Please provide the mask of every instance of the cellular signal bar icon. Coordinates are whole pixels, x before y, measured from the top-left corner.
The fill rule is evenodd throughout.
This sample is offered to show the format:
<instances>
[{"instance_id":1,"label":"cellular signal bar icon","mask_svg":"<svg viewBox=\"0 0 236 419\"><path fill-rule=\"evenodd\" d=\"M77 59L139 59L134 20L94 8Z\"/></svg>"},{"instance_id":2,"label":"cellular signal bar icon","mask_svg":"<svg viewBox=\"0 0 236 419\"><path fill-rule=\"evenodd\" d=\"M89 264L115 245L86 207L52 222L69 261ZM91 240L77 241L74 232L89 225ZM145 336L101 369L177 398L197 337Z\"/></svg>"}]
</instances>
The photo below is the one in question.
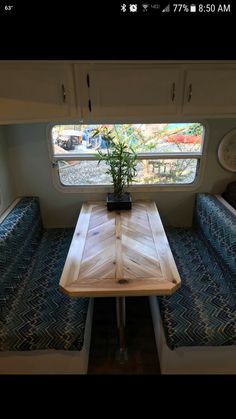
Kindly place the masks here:
<instances>
[{"instance_id":1,"label":"cellular signal bar icon","mask_svg":"<svg viewBox=\"0 0 236 419\"><path fill-rule=\"evenodd\" d=\"M163 12L170 12L170 4L166 6L162 11Z\"/></svg>"}]
</instances>

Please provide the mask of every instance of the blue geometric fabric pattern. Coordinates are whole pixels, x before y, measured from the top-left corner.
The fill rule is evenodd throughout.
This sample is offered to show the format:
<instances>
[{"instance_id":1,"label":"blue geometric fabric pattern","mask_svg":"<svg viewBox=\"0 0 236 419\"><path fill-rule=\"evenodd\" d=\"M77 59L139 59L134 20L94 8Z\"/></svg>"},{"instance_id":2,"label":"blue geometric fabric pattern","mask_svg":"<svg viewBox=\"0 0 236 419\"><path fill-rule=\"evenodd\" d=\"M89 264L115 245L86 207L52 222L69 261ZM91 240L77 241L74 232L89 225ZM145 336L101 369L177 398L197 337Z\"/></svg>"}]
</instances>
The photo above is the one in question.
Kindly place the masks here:
<instances>
[{"instance_id":1,"label":"blue geometric fabric pattern","mask_svg":"<svg viewBox=\"0 0 236 419\"><path fill-rule=\"evenodd\" d=\"M197 195L194 217L194 222L199 232L201 232L205 238L215 250L218 255L224 262L229 269L236 275L236 216L224 206L220 201L210 194L204 194L202 193Z\"/></svg>"},{"instance_id":2,"label":"blue geometric fabric pattern","mask_svg":"<svg viewBox=\"0 0 236 419\"><path fill-rule=\"evenodd\" d=\"M214 207L212 200L217 198L204 195L197 198L198 205L195 218L199 209L201 218L200 225L200 231L193 229L167 229L167 235L170 245L181 279L181 286L172 296L159 297L160 309L165 333L168 346L172 349L182 346L220 346L236 344L236 275L225 265L225 258L219 258L219 248L211 244L215 237L231 237L234 223L229 223L229 234L227 234L227 227L225 223L223 229L218 216L219 209L217 203ZM215 228L204 228L203 216L206 222L208 218L206 207L210 210L210 219L214 217L214 211L216 212L220 233L215 233ZM202 233L202 229L208 233L208 241ZM228 219L223 210L223 219ZM232 253L232 248L229 243L228 247ZM217 226L212 220L212 225ZM234 251L234 260L236 255Z\"/></svg>"},{"instance_id":3,"label":"blue geometric fabric pattern","mask_svg":"<svg viewBox=\"0 0 236 419\"><path fill-rule=\"evenodd\" d=\"M34 256L39 246L42 234L42 228L38 198L23 198L14 208L0 225L0 321L4 319L6 315L11 308L11 305L19 289L19 285L29 270L34 260Z\"/></svg>"},{"instance_id":4,"label":"blue geometric fabric pattern","mask_svg":"<svg viewBox=\"0 0 236 419\"><path fill-rule=\"evenodd\" d=\"M1 310L0 325L0 351L12 350L19 351L46 349L81 350L83 346L85 326L89 299L85 298L77 298L73 299L63 294L59 288L59 281L72 238L73 230L67 229L42 230L38 202L36 198L24 198L19 203L2 223L0 231L0 245L5 246L4 237L8 238L8 245L5 249L0 280L1 297L0 306ZM26 214L24 222L19 223L18 217L22 218L22 212ZM9 246L12 246L12 259L16 256L15 262L11 261ZM11 262L8 270L5 262L6 258ZM17 231L23 228L24 233Z\"/></svg>"}]
</instances>

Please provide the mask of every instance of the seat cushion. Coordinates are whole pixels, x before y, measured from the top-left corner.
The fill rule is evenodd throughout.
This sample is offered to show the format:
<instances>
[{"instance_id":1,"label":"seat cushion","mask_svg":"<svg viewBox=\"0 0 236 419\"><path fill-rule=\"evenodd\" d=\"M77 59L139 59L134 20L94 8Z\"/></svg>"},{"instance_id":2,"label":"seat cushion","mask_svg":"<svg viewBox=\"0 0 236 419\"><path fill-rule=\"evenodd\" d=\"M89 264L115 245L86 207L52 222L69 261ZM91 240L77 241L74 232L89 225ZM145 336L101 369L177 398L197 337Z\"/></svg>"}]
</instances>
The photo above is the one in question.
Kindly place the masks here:
<instances>
[{"instance_id":1,"label":"seat cushion","mask_svg":"<svg viewBox=\"0 0 236 419\"><path fill-rule=\"evenodd\" d=\"M166 230L168 238L177 267L182 281L181 286L173 295L164 297L159 297L160 309L168 346L172 349L182 346L202 346L231 345L236 344L236 294L235 277L230 271L225 269L225 265L221 262L212 248L206 244L206 241L193 230L183 229Z\"/></svg>"},{"instance_id":2,"label":"seat cushion","mask_svg":"<svg viewBox=\"0 0 236 419\"><path fill-rule=\"evenodd\" d=\"M30 350L50 349L81 350L83 345L85 325L89 299L85 298L71 298L63 294L59 288L59 281L72 238L73 230L63 229L46 230L43 234L41 242L35 257L36 262L29 276L24 278L20 284L16 297L13 304L6 317L0 332L0 351L17 350L25 351Z\"/></svg>"}]
</instances>

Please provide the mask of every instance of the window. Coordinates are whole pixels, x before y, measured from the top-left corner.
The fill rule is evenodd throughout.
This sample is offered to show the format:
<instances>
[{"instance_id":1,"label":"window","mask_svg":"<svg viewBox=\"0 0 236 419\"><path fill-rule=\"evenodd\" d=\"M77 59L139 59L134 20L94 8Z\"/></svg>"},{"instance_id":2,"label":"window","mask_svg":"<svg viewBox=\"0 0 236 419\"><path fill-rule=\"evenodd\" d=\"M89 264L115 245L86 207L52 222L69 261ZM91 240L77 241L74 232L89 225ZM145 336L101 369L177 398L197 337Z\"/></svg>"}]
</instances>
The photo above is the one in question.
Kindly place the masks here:
<instances>
[{"instance_id":1,"label":"window","mask_svg":"<svg viewBox=\"0 0 236 419\"><path fill-rule=\"evenodd\" d=\"M93 186L111 185L111 178L106 173L106 166L105 162L98 163L97 149L106 152L107 147L102 135L103 129L108 129L116 139L125 138L129 146L133 148L138 157L137 167L137 174L134 185L185 185L194 183L198 175L203 146L204 128L200 123L191 123L136 124L92 125L56 125L51 130L51 138L53 154L53 160L61 184L67 187L74 186L89 187Z\"/></svg>"}]
</instances>

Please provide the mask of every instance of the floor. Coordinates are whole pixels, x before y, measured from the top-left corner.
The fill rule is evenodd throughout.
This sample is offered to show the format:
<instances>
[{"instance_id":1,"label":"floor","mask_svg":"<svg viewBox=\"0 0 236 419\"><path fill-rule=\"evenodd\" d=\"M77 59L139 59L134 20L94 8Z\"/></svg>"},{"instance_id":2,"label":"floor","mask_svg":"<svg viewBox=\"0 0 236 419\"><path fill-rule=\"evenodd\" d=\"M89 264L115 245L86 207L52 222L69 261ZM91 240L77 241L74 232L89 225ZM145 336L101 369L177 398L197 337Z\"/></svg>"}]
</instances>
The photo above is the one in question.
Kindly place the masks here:
<instances>
[{"instance_id":1,"label":"floor","mask_svg":"<svg viewBox=\"0 0 236 419\"><path fill-rule=\"evenodd\" d=\"M126 297L126 334L127 360L121 360L119 356L119 347L118 332L116 320L116 302L115 298L98 298L94 299L94 313L89 362L88 374L160 374L159 365L151 316L148 297Z\"/></svg>"}]
</instances>

